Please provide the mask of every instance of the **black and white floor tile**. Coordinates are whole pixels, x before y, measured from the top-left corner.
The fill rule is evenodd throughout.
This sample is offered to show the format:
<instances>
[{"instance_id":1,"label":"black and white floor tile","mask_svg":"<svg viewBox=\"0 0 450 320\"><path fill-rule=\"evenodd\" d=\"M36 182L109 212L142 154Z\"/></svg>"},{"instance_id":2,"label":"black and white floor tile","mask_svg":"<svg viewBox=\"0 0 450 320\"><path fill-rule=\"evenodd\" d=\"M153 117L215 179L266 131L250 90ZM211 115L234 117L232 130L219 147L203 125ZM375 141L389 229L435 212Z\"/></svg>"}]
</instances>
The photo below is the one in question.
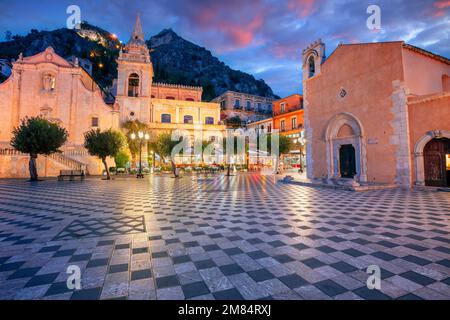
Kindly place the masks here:
<instances>
[{"instance_id":1,"label":"black and white floor tile","mask_svg":"<svg viewBox=\"0 0 450 320\"><path fill-rule=\"evenodd\" d=\"M450 299L450 194L426 191L385 190L362 193L314 188L285 184L272 176L244 174L232 177L185 177L176 180L169 177L157 176L142 180L119 178L111 182L89 179L82 182L65 182L49 181L33 184L22 181L0 181L0 299L301 299ZM381 290L368 290L366 283L368 276L366 269L370 264L381 268ZM67 289L67 268L74 265L81 269L81 290Z\"/></svg>"}]
</instances>

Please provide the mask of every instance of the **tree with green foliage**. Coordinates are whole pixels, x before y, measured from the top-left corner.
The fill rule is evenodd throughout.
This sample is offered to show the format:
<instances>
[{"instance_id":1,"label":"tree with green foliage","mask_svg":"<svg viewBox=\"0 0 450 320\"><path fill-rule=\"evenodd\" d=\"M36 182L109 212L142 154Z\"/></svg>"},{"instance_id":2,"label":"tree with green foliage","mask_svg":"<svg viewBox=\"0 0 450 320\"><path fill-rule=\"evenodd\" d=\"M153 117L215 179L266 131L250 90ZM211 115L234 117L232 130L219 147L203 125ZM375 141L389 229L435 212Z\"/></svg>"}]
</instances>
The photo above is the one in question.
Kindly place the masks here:
<instances>
[{"instance_id":1,"label":"tree with green foliage","mask_svg":"<svg viewBox=\"0 0 450 320\"><path fill-rule=\"evenodd\" d=\"M67 141L68 135L67 130L59 125L59 124L51 122L41 117L31 117L22 119L20 126L16 128L12 131L13 136L10 143L12 147L19 151L30 155L29 165L30 181L38 181L38 174L36 164L36 160L39 154L48 155L58 152L60 147Z\"/></svg>"},{"instance_id":2,"label":"tree with green foliage","mask_svg":"<svg viewBox=\"0 0 450 320\"><path fill-rule=\"evenodd\" d=\"M209 80L204 83L203 82L202 89L203 87L202 100L205 101L210 101L217 97L214 86Z\"/></svg>"},{"instance_id":3,"label":"tree with green foliage","mask_svg":"<svg viewBox=\"0 0 450 320\"><path fill-rule=\"evenodd\" d=\"M100 158L105 168L107 176L107 180L111 179L110 173L106 161L106 157L116 157L123 147L125 143L125 140L122 133L111 129L102 132L100 129L92 129L84 134L85 140L84 146L88 151L90 155Z\"/></svg>"},{"instance_id":4,"label":"tree with green foliage","mask_svg":"<svg viewBox=\"0 0 450 320\"><path fill-rule=\"evenodd\" d=\"M236 127L241 127L242 123L242 119L238 116L233 116L233 117L226 119L226 122L227 126Z\"/></svg>"},{"instance_id":5,"label":"tree with green foliage","mask_svg":"<svg viewBox=\"0 0 450 320\"><path fill-rule=\"evenodd\" d=\"M129 153L122 149L115 157L114 160L115 160L116 168L125 168L129 161L130 161L130 158Z\"/></svg>"},{"instance_id":6,"label":"tree with green foliage","mask_svg":"<svg viewBox=\"0 0 450 320\"><path fill-rule=\"evenodd\" d=\"M158 136L156 144L157 153L162 157L165 159L169 159L171 163L173 173L175 178L179 177L177 170L174 157L172 155L172 150L181 142L179 141L173 141L172 139L172 135L169 133L163 133Z\"/></svg>"},{"instance_id":7,"label":"tree with green foliage","mask_svg":"<svg viewBox=\"0 0 450 320\"><path fill-rule=\"evenodd\" d=\"M278 139L278 150L273 150L273 152L276 156L275 161L275 168L274 172L275 174L279 174L279 162L281 157L285 154L289 153L293 146L291 139L290 139L284 135L280 135L279 133L266 133L267 137L267 151L272 154L272 136L277 135ZM261 136L259 140L260 142L261 140ZM261 150L261 145L260 148Z\"/></svg>"},{"instance_id":8,"label":"tree with green foliage","mask_svg":"<svg viewBox=\"0 0 450 320\"><path fill-rule=\"evenodd\" d=\"M137 159L139 152L140 143L138 139L133 140L132 138L131 140L131 133L136 133L136 134L140 131L144 132L144 133L148 132L149 129L147 124L143 123L138 120L130 120L125 122L122 126L127 132L126 137L127 143L131 154L132 160L133 165L136 165Z\"/></svg>"}]
</instances>

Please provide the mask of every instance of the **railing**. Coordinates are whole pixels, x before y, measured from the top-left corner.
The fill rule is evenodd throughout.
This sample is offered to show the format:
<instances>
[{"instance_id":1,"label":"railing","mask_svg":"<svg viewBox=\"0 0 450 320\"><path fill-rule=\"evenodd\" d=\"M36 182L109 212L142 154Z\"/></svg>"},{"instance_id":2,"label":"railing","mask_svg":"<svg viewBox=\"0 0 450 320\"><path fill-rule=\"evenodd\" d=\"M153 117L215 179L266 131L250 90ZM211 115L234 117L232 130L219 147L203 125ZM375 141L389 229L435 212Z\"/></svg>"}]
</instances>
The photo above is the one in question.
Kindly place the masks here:
<instances>
[{"instance_id":1,"label":"railing","mask_svg":"<svg viewBox=\"0 0 450 320\"><path fill-rule=\"evenodd\" d=\"M22 156L27 156L27 154L21 152L14 149L8 148L4 148L6 149L0 149L0 155L5 156L10 156L17 155Z\"/></svg>"},{"instance_id":2,"label":"railing","mask_svg":"<svg viewBox=\"0 0 450 320\"><path fill-rule=\"evenodd\" d=\"M87 155L87 152L74 150L63 154L59 153L55 153L48 156L50 158L74 170L84 170L86 166L86 165L80 162L66 157L65 154L76 155ZM0 156L29 156L28 154L24 153L21 152L11 148L3 148L5 149L0 149Z\"/></svg>"},{"instance_id":3,"label":"railing","mask_svg":"<svg viewBox=\"0 0 450 320\"><path fill-rule=\"evenodd\" d=\"M89 155L88 151L84 149L82 150L77 149L75 150L67 150L62 153L65 156L85 156Z\"/></svg>"},{"instance_id":4,"label":"railing","mask_svg":"<svg viewBox=\"0 0 450 320\"><path fill-rule=\"evenodd\" d=\"M77 170L84 170L86 166L86 165L82 163L72 159L66 158L63 154L55 153L48 156L48 157L72 169Z\"/></svg>"},{"instance_id":5,"label":"railing","mask_svg":"<svg viewBox=\"0 0 450 320\"><path fill-rule=\"evenodd\" d=\"M297 107L286 108L285 111L275 111L273 112L273 116L275 116L285 114L296 111L301 110L303 110L303 106L295 106Z\"/></svg>"}]
</instances>

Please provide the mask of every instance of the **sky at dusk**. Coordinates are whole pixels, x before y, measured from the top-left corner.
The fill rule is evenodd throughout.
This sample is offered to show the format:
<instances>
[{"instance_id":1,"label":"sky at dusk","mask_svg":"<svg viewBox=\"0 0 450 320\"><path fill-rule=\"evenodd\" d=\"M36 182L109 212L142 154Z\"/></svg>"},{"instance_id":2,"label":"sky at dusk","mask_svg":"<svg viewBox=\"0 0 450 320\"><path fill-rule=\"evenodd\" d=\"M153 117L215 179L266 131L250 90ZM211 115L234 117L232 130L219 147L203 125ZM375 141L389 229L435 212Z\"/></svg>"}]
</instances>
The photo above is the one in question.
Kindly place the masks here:
<instances>
[{"instance_id":1,"label":"sky at dusk","mask_svg":"<svg viewBox=\"0 0 450 320\"><path fill-rule=\"evenodd\" d=\"M333 1L293 0L142 0L129 0L125 1L113 0L43 0L39 1L17 0L0 0L0 40L4 40L5 31L9 30L14 34L26 34L33 28L41 30L50 30L65 27L67 18L66 9L71 3L80 6L82 19L117 34L122 41L127 41L131 32L136 14L140 12L146 39L166 28L171 28L182 37L197 44L208 48L212 53L231 67L253 74L257 79L263 79L271 86L275 93L281 96L301 92L301 51L310 43L319 38L325 42L327 55L331 53L339 43L374 42L383 41L402 40L446 57L450 57L450 1L442 0L403 1L399 0L368 1L352 0ZM369 14L365 12L370 4L378 5L381 9L381 29L377 31L368 30L366 23Z\"/></svg>"}]
</instances>

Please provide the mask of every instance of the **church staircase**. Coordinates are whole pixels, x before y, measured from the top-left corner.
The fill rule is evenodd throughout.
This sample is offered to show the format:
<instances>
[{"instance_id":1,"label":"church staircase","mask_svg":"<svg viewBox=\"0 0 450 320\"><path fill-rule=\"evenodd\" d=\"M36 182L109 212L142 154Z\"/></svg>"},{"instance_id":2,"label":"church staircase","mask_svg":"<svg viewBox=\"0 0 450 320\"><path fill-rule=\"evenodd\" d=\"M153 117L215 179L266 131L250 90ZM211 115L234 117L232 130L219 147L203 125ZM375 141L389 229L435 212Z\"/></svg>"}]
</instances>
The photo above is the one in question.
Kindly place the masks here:
<instances>
[{"instance_id":1,"label":"church staircase","mask_svg":"<svg viewBox=\"0 0 450 320\"><path fill-rule=\"evenodd\" d=\"M86 170L86 165L83 163L73 159L69 158L62 153L55 153L48 156L47 157L71 170ZM0 156L30 156L27 154L23 153L11 148L3 148L1 149L0 150Z\"/></svg>"}]
</instances>

